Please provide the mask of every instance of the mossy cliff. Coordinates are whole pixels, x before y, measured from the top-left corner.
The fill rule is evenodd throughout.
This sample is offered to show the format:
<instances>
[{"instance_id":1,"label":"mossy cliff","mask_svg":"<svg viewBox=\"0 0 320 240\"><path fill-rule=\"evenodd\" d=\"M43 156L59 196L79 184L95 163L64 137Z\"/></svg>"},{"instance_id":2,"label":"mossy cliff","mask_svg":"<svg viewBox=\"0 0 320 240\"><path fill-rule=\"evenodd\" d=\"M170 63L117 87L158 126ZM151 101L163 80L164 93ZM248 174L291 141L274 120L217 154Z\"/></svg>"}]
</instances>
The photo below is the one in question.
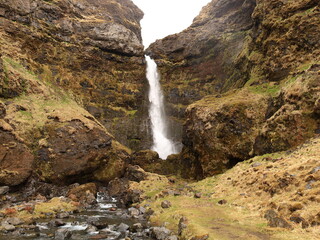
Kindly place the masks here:
<instances>
[{"instance_id":1,"label":"mossy cliff","mask_svg":"<svg viewBox=\"0 0 320 240\"><path fill-rule=\"evenodd\" d=\"M116 139L133 148L142 148L141 139L148 146L148 124L142 124L147 115L144 102L145 96L145 66L141 41L139 22L143 14L132 2L127 0L109 1L86 0L80 1L55 0L49 1L37 0L15 1L0 0L0 39L1 43L0 68L0 145L0 184L19 185L32 175L49 182L62 183L93 180L105 182L122 175L130 151L115 140Z\"/></svg>"},{"instance_id":2,"label":"mossy cliff","mask_svg":"<svg viewBox=\"0 0 320 240\"><path fill-rule=\"evenodd\" d=\"M272 152L286 150L302 143L319 132L319 78L320 62L319 55L320 47L319 2L310 0L290 1L273 0L275 1L214 0L205 7L189 28L182 32L155 42L147 51L159 62L167 101L171 107L169 111L173 117L185 120L183 135L184 150L179 157L183 176L188 177L201 178L219 173L239 162L254 156ZM173 110L181 106L181 102L187 108L184 116Z\"/></svg>"},{"instance_id":3,"label":"mossy cliff","mask_svg":"<svg viewBox=\"0 0 320 240\"><path fill-rule=\"evenodd\" d=\"M0 4L1 30L1 50L3 58L12 59L36 75L40 80L69 93L75 101L87 110L106 127L122 143L132 148L137 149L149 147L148 123L143 121L147 118L147 107L145 103L146 82L145 77L145 67L139 22L144 14L129 0L116 0L109 1L87 0L75 1L57 0L43 1L45 0L9 1L1 0ZM4 77L1 82L1 97L6 98L16 97L24 93L27 88L33 88L27 83L17 81L13 84L6 82Z\"/></svg>"}]
</instances>

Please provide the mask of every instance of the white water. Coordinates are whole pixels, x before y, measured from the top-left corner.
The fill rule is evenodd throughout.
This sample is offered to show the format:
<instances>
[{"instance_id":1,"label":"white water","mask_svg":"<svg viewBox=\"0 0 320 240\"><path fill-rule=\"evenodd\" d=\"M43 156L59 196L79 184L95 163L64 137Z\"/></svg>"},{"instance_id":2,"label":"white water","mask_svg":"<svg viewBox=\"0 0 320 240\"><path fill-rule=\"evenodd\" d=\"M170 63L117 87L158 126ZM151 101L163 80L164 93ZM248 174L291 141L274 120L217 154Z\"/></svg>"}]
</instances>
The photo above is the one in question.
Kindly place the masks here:
<instances>
[{"instance_id":1,"label":"white water","mask_svg":"<svg viewBox=\"0 0 320 240\"><path fill-rule=\"evenodd\" d=\"M158 152L160 158L166 159L168 155L173 154L178 152L173 142L168 138L167 131L167 118L164 110L164 106L163 95L161 89L160 83L160 79L155 61L148 56L146 56L147 68L147 73L146 75L149 82L150 87L149 94L149 100L150 104L149 109L149 114L151 121L152 126L153 142L152 150Z\"/></svg>"}]
</instances>

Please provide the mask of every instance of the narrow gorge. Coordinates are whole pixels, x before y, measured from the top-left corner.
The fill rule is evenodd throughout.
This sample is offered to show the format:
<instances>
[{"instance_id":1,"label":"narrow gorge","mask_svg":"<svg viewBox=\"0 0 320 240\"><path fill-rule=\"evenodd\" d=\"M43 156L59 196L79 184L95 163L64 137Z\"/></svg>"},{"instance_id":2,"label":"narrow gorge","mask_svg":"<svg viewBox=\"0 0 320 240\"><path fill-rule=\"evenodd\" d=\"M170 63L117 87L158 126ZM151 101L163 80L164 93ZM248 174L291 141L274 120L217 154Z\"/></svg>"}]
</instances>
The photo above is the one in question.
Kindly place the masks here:
<instances>
[{"instance_id":1,"label":"narrow gorge","mask_svg":"<svg viewBox=\"0 0 320 240\"><path fill-rule=\"evenodd\" d=\"M156 41L144 50L140 22L145 14L130 0L0 0L0 239L155 239L159 240L290 239L315 240L319 238L320 212L320 5L319 0L213 0L205 6L187 29Z\"/></svg>"}]
</instances>

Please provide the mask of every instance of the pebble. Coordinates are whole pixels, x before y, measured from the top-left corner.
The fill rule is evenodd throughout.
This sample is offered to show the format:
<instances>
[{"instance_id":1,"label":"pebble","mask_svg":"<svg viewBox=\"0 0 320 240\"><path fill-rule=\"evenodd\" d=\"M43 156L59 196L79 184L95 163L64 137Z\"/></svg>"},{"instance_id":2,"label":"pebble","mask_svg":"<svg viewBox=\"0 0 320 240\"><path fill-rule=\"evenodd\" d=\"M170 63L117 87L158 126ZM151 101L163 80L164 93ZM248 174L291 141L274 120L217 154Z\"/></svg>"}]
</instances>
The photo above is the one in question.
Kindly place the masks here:
<instances>
[{"instance_id":1,"label":"pebble","mask_svg":"<svg viewBox=\"0 0 320 240\"><path fill-rule=\"evenodd\" d=\"M202 196L202 194L200 193L195 193L194 197L197 198L201 198Z\"/></svg>"},{"instance_id":2,"label":"pebble","mask_svg":"<svg viewBox=\"0 0 320 240\"><path fill-rule=\"evenodd\" d=\"M218 204L223 205L227 203L227 200L223 199L221 200L220 201L219 199Z\"/></svg>"}]
</instances>

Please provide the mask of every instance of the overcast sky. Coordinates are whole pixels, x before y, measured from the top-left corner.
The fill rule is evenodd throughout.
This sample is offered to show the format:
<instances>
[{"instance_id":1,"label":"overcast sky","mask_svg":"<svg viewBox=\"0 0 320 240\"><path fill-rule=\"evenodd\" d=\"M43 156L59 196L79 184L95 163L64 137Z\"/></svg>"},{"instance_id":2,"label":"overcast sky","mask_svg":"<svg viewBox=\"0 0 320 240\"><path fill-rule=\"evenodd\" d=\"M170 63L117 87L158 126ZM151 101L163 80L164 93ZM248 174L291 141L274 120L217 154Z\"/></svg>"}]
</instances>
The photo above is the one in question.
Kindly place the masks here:
<instances>
[{"instance_id":1,"label":"overcast sky","mask_svg":"<svg viewBox=\"0 0 320 240\"><path fill-rule=\"evenodd\" d=\"M212 0L132 0L145 14L143 20L141 21L142 31L142 35L144 43L146 47L153 42L158 39L163 38L168 35L180 32L190 26L193 20L199 13L202 7Z\"/></svg>"}]
</instances>

